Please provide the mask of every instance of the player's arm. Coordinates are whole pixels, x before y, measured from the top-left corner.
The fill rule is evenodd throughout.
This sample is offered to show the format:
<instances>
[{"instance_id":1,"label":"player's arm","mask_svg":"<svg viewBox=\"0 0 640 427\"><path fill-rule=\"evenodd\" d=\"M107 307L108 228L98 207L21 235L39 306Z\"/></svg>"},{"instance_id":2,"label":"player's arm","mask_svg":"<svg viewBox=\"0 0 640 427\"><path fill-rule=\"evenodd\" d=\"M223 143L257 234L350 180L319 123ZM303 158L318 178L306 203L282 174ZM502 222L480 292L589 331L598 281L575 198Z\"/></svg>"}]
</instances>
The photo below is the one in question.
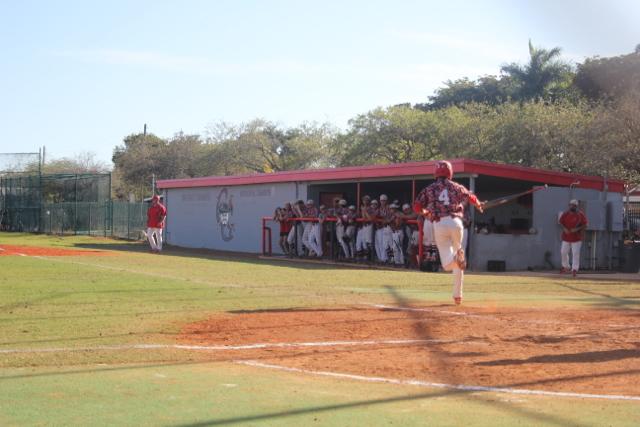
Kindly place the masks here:
<instances>
[{"instance_id":1,"label":"player's arm","mask_svg":"<svg viewBox=\"0 0 640 427\"><path fill-rule=\"evenodd\" d=\"M472 206L473 205L481 214L484 210L484 203L479 200L475 194L463 187L464 189L464 196Z\"/></svg>"}]
</instances>

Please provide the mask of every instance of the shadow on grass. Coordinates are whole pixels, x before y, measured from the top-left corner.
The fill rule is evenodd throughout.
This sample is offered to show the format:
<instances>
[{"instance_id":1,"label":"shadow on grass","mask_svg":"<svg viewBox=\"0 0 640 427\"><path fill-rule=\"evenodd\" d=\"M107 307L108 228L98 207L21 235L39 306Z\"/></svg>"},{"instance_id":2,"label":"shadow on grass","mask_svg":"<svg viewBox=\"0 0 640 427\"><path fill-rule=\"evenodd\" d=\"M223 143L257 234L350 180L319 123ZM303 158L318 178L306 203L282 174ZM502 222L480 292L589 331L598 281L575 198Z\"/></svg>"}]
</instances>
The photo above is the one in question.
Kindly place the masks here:
<instances>
[{"instance_id":1,"label":"shadow on grass","mask_svg":"<svg viewBox=\"0 0 640 427\"><path fill-rule=\"evenodd\" d=\"M500 406L504 410L526 417L535 423L543 423L547 425L569 426L582 425L566 418L553 415L543 414L538 411L534 412L521 408L514 408L510 405L468 390L446 390L439 392L433 392L405 395L381 399L366 399L347 403L308 407L284 411L271 412L253 415L214 419L193 423L179 424L175 426L191 427L238 424L252 421L271 420L276 420L288 417L313 413L317 413L398 402L407 402L424 399L432 399L442 397L466 396L480 403L495 406ZM92 369L77 369L60 372L53 372L0 376L0 381L17 379L22 380L53 376L77 375L114 372L141 369L154 369L168 367L181 367L209 365L216 362L208 361L202 362L170 362L141 365L135 365L111 367L104 367ZM591 375L578 375L501 385L502 388L515 388L535 385L554 384L585 379L625 376L640 373L640 369L634 370L615 371Z\"/></svg>"},{"instance_id":2,"label":"shadow on grass","mask_svg":"<svg viewBox=\"0 0 640 427\"><path fill-rule=\"evenodd\" d=\"M558 286L581 293L604 298L606 300L591 304L596 305L617 308L626 308L633 309L640 308L640 298L628 298L616 297L605 293L592 291L590 290L581 288L575 285L557 283Z\"/></svg>"},{"instance_id":3,"label":"shadow on grass","mask_svg":"<svg viewBox=\"0 0 640 427\"><path fill-rule=\"evenodd\" d=\"M255 265L262 265L285 268L294 268L306 270L329 270L340 269L361 271L366 270L367 264L362 264L355 265L338 263L328 264L320 264L318 260L310 259L308 261L303 258L297 258L291 259L284 257L281 259L275 259L271 258L267 259L260 258L260 254L254 253L224 251L209 249L184 248L170 245L166 245L161 254L152 256L159 258L163 256L173 256L189 258L196 258L215 261L230 261L240 263L245 263ZM104 244L76 243L72 246L76 248L93 249L126 252L146 253L152 255L146 244L138 242L132 243L126 243L118 244ZM389 268L390 271L419 272L416 270L395 269Z\"/></svg>"}]
</instances>

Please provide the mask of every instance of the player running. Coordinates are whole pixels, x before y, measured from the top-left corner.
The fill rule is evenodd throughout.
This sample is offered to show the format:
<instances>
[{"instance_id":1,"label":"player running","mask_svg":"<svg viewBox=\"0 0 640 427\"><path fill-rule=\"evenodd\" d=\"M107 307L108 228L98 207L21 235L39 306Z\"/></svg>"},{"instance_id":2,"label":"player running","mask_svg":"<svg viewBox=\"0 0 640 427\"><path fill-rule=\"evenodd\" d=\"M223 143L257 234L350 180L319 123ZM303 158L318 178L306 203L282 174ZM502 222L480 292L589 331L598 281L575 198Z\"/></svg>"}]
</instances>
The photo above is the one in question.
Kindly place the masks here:
<instances>
[{"instance_id":1,"label":"player running","mask_svg":"<svg viewBox=\"0 0 640 427\"><path fill-rule=\"evenodd\" d=\"M437 180L421 191L416 198L413 209L418 213L423 214L434 223L434 234L443 269L447 271L452 271L454 279L453 288L453 298L456 305L462 304L463 272L466 268L465 254L461 244L463 236L463 202L467 201L482 213L484 205L478 201L477 197L462 185L451 180L453 174L452 165L447 161L437 161L434 174Z\"/></svg>"}]
</instances>

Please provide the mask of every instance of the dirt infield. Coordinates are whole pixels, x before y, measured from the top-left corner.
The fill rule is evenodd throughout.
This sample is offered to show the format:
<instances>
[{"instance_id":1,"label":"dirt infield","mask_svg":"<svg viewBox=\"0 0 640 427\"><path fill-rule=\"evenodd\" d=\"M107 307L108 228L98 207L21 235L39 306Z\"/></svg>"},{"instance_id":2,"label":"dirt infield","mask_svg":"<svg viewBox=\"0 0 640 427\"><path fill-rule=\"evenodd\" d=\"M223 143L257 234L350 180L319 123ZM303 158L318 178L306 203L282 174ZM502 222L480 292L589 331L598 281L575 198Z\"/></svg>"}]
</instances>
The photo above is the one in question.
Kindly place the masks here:
<instances>
[{"instance_id":1,"label":"dirt infield","mask_svg":"<svg viewBox=\"0 0 640 427\"><path fill-rule=\"evenodd\" d=\"M218 360L254 360L286 367L380 377L389 377L452 384L468 384L491 387L519 388L552 391L640 396L640 313L636 310L619 311L566 309L458 307L447 305L405 307L365 306L319 309L291 309L230 312L213 316L207 320L185 326L180 336L180 343L203 345L236 345L262 343L316 343L306 346L251 348L225 353L212 353L211 358ZM417 340L409 343L388 343L392 340Z\"/></svg>"},{"instance_id":2,"label":"dirt infield","mask_svg":"<svg viewBox=\"0 0 640 427\"><path fill-rule=\"evenodd\" d=\"M0 247L0 256L94 256L99 255L97 256L111 255L112 253L106 251L94 250L79 250L58 248L31 246L22 246L1 244Z\"/></svg>"}]
</instances>

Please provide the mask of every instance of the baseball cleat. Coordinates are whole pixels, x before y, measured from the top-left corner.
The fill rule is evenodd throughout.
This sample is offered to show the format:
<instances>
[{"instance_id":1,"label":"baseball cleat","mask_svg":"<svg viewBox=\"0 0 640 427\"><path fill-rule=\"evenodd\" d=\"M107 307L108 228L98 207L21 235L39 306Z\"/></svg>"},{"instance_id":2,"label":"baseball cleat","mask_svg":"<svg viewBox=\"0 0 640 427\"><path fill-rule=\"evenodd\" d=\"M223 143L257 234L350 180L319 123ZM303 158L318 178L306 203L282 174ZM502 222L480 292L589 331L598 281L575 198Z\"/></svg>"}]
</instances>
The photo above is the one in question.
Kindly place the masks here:
<instances>
[{"instance_id":1,"label":"baseball cleat","mask_svg":"<svg viewBox=\"0 0 640 427\"><path fill-rule=\"evenodd\" d=\"M563 267L562 267L560 271L560 274L564 274L568 272L568 269Z\"/></svg>"},{"instance_id":2,"label":"baseball cleat","mask_svg":"<svg viewBox=\"0 0 640 427\"><path fill-rule=\"evenodd\" d=\"M572 270L572 277L576 278L575 277L577 276L577 272L576 270Z\"/></svg>"},{"instance_id":3,"label":"baseball cleat","mask_svg":"<svg viewBox=\"0 0 640 427\"><path fill-rule=\"evenodd\" d=\"M454 301L455 305L461 305L462 299L461 297L454 297Z\"/></svg>"},{"instance_id":4,"label":"baseball cleat","mask_svg":"<svg viewBox=\"0 0 640 427\"><path fill-rule=\"evenodd\" d=\"M455 262L456 262L461 270L465 270L467 265L464 251L461 247L456 253L454 257Z\"/></svg>"}]
</instances>

